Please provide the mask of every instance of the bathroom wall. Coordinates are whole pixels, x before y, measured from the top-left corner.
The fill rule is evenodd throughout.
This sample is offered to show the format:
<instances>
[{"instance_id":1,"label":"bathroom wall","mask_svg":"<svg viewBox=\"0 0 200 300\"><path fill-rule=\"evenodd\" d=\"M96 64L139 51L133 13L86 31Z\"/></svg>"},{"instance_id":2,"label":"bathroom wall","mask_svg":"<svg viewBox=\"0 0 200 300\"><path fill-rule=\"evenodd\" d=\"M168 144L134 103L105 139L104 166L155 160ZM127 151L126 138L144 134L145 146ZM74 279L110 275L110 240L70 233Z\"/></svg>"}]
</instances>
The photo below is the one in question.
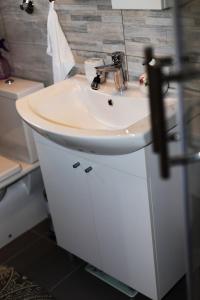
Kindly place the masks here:
<instances>
[{"instance_id":1,"label":"bathroom wall","mask_svg":"<svg viewBox=\"0 0 200 300\"><path fill-rule=\"evenodd\" d=\"M1 14L0 15L0 36L1 38L4 34L4 30L3 21Z\"/></svg>"},{"instance_id":2,"label":"bathroom wall","mask_svg":"<svg viewBox=\"0 0 200 300\"><path fill-rule=\"evenodd\" d=\"M145 45L152 44L156 49L157 54L162 55L171 54L173 49L172 14L171 10L161 11L131 11L111 10L111 0L56 0L56 7L62 27L74 54L77 65L81 74L84 70L83 65L85 59L92 57L103 57L108 62L110 62L109 54L116 50L121 50L126 53L130 78L135 78L143 72L143 49ZM15 71L15 75L43 81L47 84L51 83L52 79L51 68L51 59L46 54L46 25L49 1L47 0L35 0L35 12L32 16L19 9L19 0L8 0L6 1L0 1L0 9L4 20L6 33L12 55L13 67Z\"/></svg>"},{"instance_id":3,"label":"bathroom wall","mask_svg":"<svg viewBox=\"0 0 200 300\"><path fill-rule=\"evenodd\" d=\"M0 39L3 38L7 37L6 36L5 28L4 23L3 16L2 18L1 9L0 11ZM3 54L10 62L10 64L12 64L10 54L4 51L3 50ZM7 42L6 41L6 46L9 47Z\"/></svg>"}]
</instances>

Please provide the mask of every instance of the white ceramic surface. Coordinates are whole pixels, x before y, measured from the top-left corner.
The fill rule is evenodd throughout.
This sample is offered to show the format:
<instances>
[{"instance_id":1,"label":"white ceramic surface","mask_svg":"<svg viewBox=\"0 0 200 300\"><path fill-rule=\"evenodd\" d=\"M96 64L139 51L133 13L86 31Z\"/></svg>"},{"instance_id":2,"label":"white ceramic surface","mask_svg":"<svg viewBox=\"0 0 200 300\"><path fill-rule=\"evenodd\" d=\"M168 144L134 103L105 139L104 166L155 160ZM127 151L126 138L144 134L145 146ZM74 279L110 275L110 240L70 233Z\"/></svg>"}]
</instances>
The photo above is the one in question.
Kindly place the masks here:
<instances>
[{"instance_id":1,"label":"white ceramic surface","mask_svg":"<svg viewBox=\"0 0 200 300\"><path fill-rule=\"evenodd\" d=\"M122 95L116 92L112 82L108 82L104 85L101 85L101 89L97 91L93 91L90 87L85 77L77 74L75 77L58 83L17 101L17 110L21 117L38 132L49 139L68 148L76 149L82 151L91 153L117 155L118 154L124 154L136 151L144 147L151 142L148 101L147 97L141 93L138 85L130 84L128 89ZM175 113L175 99L169 96L166 100L167 113L170 120ZM170 125L172 128L172 121Z\"/></svg>"}]
</instances>

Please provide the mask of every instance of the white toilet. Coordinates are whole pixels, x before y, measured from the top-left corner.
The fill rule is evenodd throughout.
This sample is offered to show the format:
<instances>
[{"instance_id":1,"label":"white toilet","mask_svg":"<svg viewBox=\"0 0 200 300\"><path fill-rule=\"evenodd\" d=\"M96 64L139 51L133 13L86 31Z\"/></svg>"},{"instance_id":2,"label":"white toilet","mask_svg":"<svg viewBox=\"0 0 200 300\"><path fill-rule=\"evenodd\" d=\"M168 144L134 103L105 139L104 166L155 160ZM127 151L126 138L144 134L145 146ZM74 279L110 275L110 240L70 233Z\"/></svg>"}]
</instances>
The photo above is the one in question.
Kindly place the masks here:
<instances>
[{"instance_id":1,"label":"white toilet","mask_svg":"<svg viewBox=\"0 0 200 300\"><path fill-rule=\"evenodd\" d=\"M13 78L14 82L10 82L6 83L4 80L0 80L0 248L2 247L21 234L28 230L47 217L47 207L44 196L44 188L37 155L31 128L22 122L16 111L15 105L15 101L20 98L31 93L43 88L43 84L36 82L21 79L17 78Z\"/></svg>"}]
</instances>

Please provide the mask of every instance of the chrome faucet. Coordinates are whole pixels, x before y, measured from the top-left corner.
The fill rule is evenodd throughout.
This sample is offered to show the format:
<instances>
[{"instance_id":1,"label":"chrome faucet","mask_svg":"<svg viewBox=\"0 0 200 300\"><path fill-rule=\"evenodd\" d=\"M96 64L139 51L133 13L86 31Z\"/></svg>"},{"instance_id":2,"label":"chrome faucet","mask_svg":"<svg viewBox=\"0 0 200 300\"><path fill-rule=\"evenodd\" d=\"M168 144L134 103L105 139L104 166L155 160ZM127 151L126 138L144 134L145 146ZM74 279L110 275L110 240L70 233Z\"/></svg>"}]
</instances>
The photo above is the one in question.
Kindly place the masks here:
<instances>
[{"instance_id":1,"label":"chrome faucet","mask_svg":"<svg viewBox=\"0 0 200 300\"><path fill-rule=\"evenodd\" d=\"M96 67L96 76L93 81L91 85L91 88L97 90L99 89L101 81L101 75L104 73L110 73L110 72L114 73L114 81L116 89L121 92L127 89L127 72L124 52L119 51L117 52L112 53L112 61L113 63L108 65L104 65Z\"/></svg>"}]
</instances>

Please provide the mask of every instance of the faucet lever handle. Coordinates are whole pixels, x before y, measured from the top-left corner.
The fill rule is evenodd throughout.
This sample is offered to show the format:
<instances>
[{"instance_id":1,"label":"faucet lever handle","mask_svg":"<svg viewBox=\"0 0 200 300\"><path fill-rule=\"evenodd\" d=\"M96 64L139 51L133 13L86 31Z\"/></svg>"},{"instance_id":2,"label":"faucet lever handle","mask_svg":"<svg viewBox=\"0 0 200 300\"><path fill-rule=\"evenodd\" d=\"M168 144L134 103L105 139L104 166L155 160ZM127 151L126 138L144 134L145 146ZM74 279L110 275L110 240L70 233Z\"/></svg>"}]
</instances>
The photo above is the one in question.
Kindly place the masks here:
<instances>
[{"instance_id":1,"label":"faucet lever handle","mask_svg":"<svg viewBox=\"0 0 200 300\"><path fill-rule=\"evenodd\" d=\"M101 81L100 78L100 74L97 74L97 75L93 80L91 84L91 88L94 90L98 90L99 89L100 81Z\"/></svg>"}]
</instances>

